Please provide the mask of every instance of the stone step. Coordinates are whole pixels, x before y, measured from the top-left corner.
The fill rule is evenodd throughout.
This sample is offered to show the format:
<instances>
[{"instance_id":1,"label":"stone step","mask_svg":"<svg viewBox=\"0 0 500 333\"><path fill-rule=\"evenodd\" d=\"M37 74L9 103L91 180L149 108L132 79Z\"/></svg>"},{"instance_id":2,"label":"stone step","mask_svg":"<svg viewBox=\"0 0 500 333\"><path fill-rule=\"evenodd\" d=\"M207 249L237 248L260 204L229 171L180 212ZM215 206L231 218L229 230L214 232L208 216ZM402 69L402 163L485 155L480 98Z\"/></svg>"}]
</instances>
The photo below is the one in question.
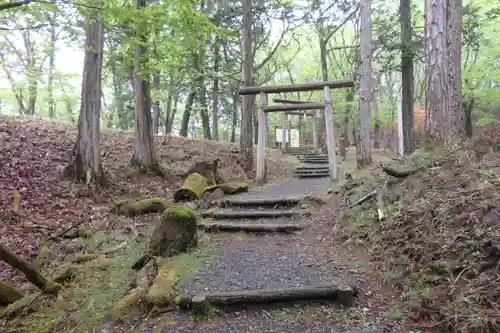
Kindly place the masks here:
<instances>
[{"instance_id":1,"label":"stone step","mask_svg":"<svg viewBox=\"0 0 500 333\"><path fill-rule=\"evenodd\" d=\"M329 172L304 172L302 173L295 173L292 175L296 178L314 178L329 177Z\"/></svg>"},{"instance_id":2,"label":"stone step","mask_svg":"<svg viewBox=\"0 0 500 333\"><path fill-rule=\"evenodd\" d=\"M324 160L319 160L320 159L316 160L304 160L300 161L303 163L314 164L323 164L328 163L328 159Z\"/></svg>"},{"instance_id":3,"label":"stone step","mask_svg":"<svg viewBox=\"0 0 500 333\"><path fill-rule=\"evenodd\" d=\"M310 214L310 212L306 210L244 210L219 209L215 209L208 212L201 213L203 218L210 217L215 220L226 219L245 219L268 218L291 217L297 217Z\"/></svg>"},{"instance_id":4,"label":"stone step","mask_svg":"<svg viewBox=\"0 0 500 333\"><path fill-rule=\"evenodd\" d=\"M259 199L261 198L253 198L244 199L246 198L232 199L225 199L220 202L220 207L226 208L229 207L271 207L275 208L280 207L287 207L294 206L298 205L301 201L305 199L305 196L299 196L295 197L268 198Z\"/></svg>"},{"instance_id":5,"label":"stone step","mask_svg":"<svg viewBox=\"0 0 500 333\"><path fill-rule=\"evenodd\" d=\"M319 166L313 166L313 164L309 164L311 165L307 165L299 166L295 168L295 172L300 171L306 171L308 172L313 171L311 172L318 171L324 171L328 172L329 170L329 169L328 165L321 164L323 165Z\"/></svg>"}]
</instances>

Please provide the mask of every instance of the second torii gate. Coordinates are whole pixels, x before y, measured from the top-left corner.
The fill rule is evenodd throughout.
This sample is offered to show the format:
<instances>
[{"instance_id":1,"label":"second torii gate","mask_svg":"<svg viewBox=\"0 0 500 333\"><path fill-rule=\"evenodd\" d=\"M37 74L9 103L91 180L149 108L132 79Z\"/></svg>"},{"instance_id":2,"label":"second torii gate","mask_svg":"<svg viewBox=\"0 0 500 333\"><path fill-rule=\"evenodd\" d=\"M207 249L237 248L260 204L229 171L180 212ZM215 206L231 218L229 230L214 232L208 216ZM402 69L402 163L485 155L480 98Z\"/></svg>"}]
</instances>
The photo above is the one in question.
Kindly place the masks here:
<instances>
[{"instance_id":1,"label":"second torii gate","mask_svg":"<svg viewBox=\"0 0 500 333\"><path fill-rule=\"evenodd\" d=\"M318 146L317 127L316 129L317 123L317 116L316 118L317 111L313 112L296 112L290 111L292 112L285 112L284 117L283 115L282 122L283 132L285 134L286 122L286 115L303 115L308 116L313 118L312 134L313 138L313 142L314 150L318 152L319 144ZM273 98L273 102L277 103L292 104L296 104L301 105L309 103L319 103L321 102L311 101L295 100L291 99ZM286 146L282 146L282 151L285 152L286 150ZM283 133L282 140L285 140L286 136Z\"/></svg>"},{"instance_id":2,"label":"second torii gate","mask_svg":"<svg viewBox=\"0 0 500 333\"><path fill-rule=\"evenodd\" d=\"M253 87L242 87L238 90L240 95L253 95L260 94L260 103L258 117L258 134L257 155L256 178L257 183L260 184L264 182L266 178L265 171L265 140L267 129L267 112L285 112L301 110L324 110L325 114L326 130L326 137L328 153L330 182L334 182L337 178L337 170L335 150L333 116L331 96L331 89L353 87L354 83L352 79L343 79L345 80L316 82L312 83L284 85ZM268 93L299 92L320 90L323 89L324 103L312 102L308 102L296 104L280 105L268 105Z\"/></svg>"}]
</instances>

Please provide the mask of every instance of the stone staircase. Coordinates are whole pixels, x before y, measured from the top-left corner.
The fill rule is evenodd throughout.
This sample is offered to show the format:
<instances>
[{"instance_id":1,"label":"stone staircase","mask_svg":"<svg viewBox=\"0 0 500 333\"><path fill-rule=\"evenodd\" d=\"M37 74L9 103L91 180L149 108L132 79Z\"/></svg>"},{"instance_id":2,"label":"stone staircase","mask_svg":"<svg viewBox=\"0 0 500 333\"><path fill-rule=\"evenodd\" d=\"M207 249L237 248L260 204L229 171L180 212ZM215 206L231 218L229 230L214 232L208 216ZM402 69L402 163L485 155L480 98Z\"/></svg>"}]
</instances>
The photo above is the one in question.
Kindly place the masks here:
<instances>
[{"instance_id":1,"label":"stone staircase","mask_svg":"<svg viewBox=\"0 0 500 333\"><path fill-rule=\"evenodd\" d=\"M301 164L295 168L293 175L296 178L318 178L329 177L328 155L320 153L316 153L313 151L306 150L306 148L303 148L302 153L297 153L302 150L295 148L297 150L290 154L296 155Z\"/></svg>"},{"instance_id":2,"label":"stone staircase","mask_svg":"<svg viewBox=\"0 0 500 333\"><path fill-rule=\"evenodd\" d=\"M215 229L222 231L274 232L285 232L287 233L302 229L304 226L300 223L303 216L309 215L310 211L306 202L308 201L306 197L283 197L279 198L270 198L262 199L256 198L228 199L221 201L217 207L202 214L203 221L202 224L205 229L211 231Z\"/></svg>"}]
</instances>

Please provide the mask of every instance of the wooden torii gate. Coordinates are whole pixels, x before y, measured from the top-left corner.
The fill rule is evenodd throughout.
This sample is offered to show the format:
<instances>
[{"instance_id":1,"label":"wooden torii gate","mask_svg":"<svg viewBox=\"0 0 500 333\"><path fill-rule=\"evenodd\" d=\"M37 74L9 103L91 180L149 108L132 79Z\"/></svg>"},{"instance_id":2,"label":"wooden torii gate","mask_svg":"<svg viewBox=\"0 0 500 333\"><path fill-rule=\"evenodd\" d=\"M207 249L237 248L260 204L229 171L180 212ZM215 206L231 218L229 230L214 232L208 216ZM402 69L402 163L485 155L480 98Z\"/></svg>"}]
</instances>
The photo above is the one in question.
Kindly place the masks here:
<instances>
[{"instance_id":1,"label":"wooden torii gate","mask_svg":"<svg viewBox=\"0 0 500 333\"><path fill-rule=\"evenodd\" d=\"M313 142L314 150L317 151L319 147L318 143L318 139L316 131L316 125L317 121L316 112L309 112L305 111L303 112L299 112L289 111L291 112L286 112L282 118L282 124L283 132L282 136L282 140L286 140L286 115L301 115L306 116L313 117L313 123L312 130ZM292 104L299 104L299 105L307 103L319 103L321 102L311 101L295 100L291 99L273 98L273 102L277 103ZM287 146L282 144L282 151L285 152ZM284 142L286 141L281 141Z\"/></svg>"},{"instance_id":2,"label":"wooden torii gate","mask_svg":"<svg viewBox=\"0 0 500 333\"><path fill-rule=\"evenodd\" d=\"M343 79L345 80L326 81L310 83L283 85L252 87L242 87L238 90L240 95L255 95L260 94L260 103L258 113L258 136L257 153L256 180L258 184L262 184L266 180L265 159L265 140L267 132L267 112L281 112L315 110L322 110L325 112L326 132L326 137L328 153L330 181L333 182L337 179L337 171L335 151L334 132L334 125L332 112L331 89L345 88L354 86L353 79ZM268 105L268 94L274 93L295 92L315 91L323 89L324 98L324 102L307 102L295 104L279 105Z\"/></svg>"}]
</instances>

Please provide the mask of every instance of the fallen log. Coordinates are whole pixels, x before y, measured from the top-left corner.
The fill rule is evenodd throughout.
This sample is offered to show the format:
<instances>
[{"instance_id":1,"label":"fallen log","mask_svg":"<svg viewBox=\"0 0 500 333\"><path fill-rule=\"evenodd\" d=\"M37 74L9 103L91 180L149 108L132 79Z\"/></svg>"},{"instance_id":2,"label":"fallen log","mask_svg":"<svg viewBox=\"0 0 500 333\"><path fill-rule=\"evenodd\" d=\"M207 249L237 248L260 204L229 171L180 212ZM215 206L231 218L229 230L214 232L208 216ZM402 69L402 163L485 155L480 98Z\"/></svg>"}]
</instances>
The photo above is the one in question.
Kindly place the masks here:
<instances>
[{"instance_id":1,"label":"fallen log","mask_svg":"<svg viewBox=\"0 0 500 333\"><path fill-rule=\"evenodd\" d=\"M59 284L52 281L46 278L30 263L9 250L4 246L0 243L0 259L16 269L22 272L26 277L28 281L32 283L45 293L52 294L57 294L61 287Z\"/></svg>"},{"instance_id":2,"label":"fallen log","mask_svg":"<svg viewBox=\"0 0 500 333\"><path fill-rule=\"evenodd\" d=\"M372 198L376 195L376 189L365 196L361 198L355 202L349 205L348 208L349 209L350 209L358 205L362 204Z\"/></svg>"},{"instance_id":3,"label":"fallen log","mask_svg":"<svg viewBox=\"0 0 500 333\"><path fill-rule=\"evenodd\" d=\"M174 201L176 202L188 200L194 200L202 198L204 192L208 190L213 190L219 187L217 185L213 185L209 179L202 175L198 173L191 173L185 180L181 188L178 189L174 194Z\"/></svg>"},{"instance_id":4,"label":"fallen log","mask_svg":"<svg viewBox=\"0 0 500 333\"><path fill-rule=\"evenodd\" d=\"M109 212L113 214L122 215L130 217L149 214L162 212L166 209L168 205L163 199L156 197L151 197L153 198L139 199L140 200L135 199L119 201L111 208Z\"/></svg>"},{"instance_id":5,"label":"fallen log","mask_svg":"<svg viewBox=\"0 0 500 333\"><path fill-rule=\"evenodd\" d=\"M0 282L0 306L3 306L8 305L17 301L23 298L23 293L19 290L1 281Z\"/></svg>"},{"instance_id":6,"label":"fallen log","mask_svg":"<svg viewBox=\"0 0 500 333\"><path fill-rule=\"evenodd\" d=\"M252 291L226 292L222 292L191 295L181 295L177 297L177 302L180 307L205 311L210 308L208 305L222 306L261 303L272 303L289 302L309 300L323 300L327 299L335 301L343 305L350 305L357 294L357 289L350 286L341 286L334 284L332 285L323 285L275 289L256 290Z\"/></svg>"},{"instance_id":7,"label":"fallen log","mask_svg":"<svg viewBox=\"0 0 500 333\"><path fill-rule=\"evenodd\" d=\"M295 224L264 224L242 223L217 223L198 223L198 228L205 229L203 230L211 232L218 231L232 231L255 232L277 232L292 233L290 232L301 230L305 228L305 225Z\"/></svg>"},{"instance_id":8,"label":"fallen log","mask_svg":"<svg viewBox=\"0 0 500 333\"><path fill-rule=\"evenodd\" d=\"M405 178L415 174L416 173L423 168L419 168L412 170L405 171L401 171L388 167L382 167L382 171L391 176L392 176L396 178Z\"/></svg>"}]
</instances>

